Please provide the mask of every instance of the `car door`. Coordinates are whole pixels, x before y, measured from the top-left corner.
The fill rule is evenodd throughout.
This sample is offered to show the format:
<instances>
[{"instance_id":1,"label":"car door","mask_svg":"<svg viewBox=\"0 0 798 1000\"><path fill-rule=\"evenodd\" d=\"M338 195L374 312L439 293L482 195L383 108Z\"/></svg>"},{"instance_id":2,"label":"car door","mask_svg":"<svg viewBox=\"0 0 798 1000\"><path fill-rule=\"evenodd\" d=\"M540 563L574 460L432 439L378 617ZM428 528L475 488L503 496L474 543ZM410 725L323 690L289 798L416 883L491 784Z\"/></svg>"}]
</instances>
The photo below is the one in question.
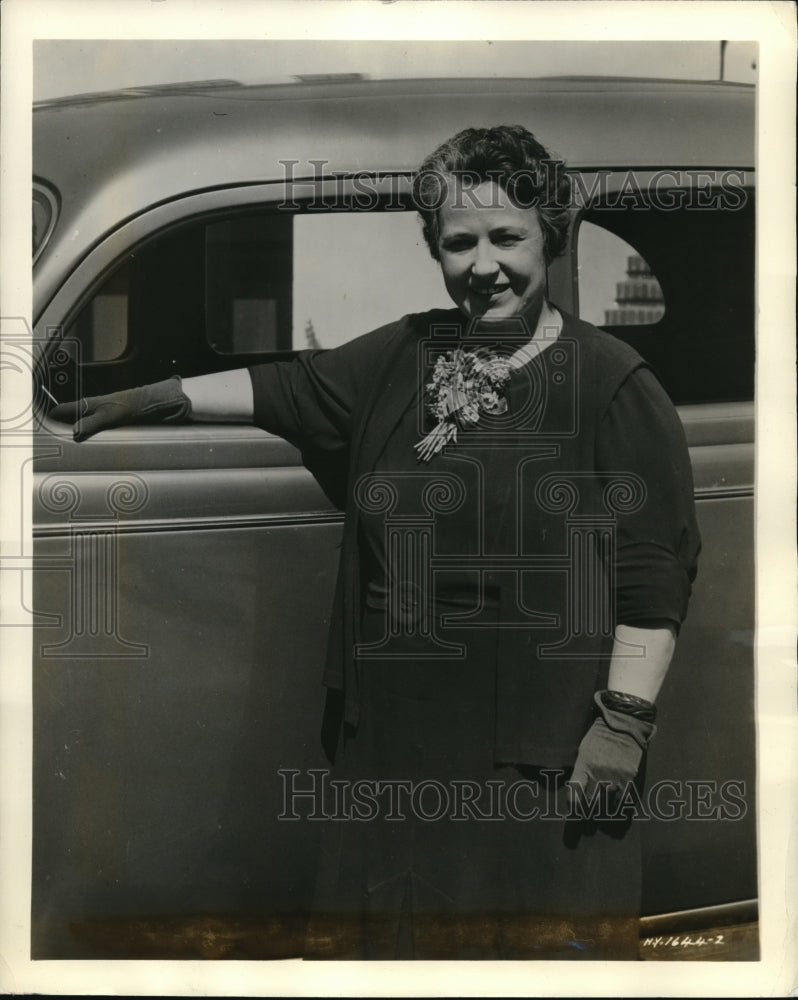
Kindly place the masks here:
<instances>
[{"instance_id":1,"label":"car door","mask_svg":"<svg viewBox=\"0 0 798 1000\"><path fill-rule=\"evenodd\" d=\"M295 448L255 427L230 425L121 427L76 445L67 426L45 419L38 442L34 488L35 602L42 623L34 635L35 777L33 903L36 953L53 957L106 949L106 918L181 912L268 912L282 921L266 953L291 954L312 885L317 825L280 820L288 769L306 774L327 765L319 737L325 699L321 676L343 517L302 465ZM334 213L335 197L315 212L306 187L296 200L284 186L266 184L193 195L151 210L113 231L75 268L44 311L36 327L43 343L39 379L49 395L61 401L179 374L184 376L292 356L296 348L334 345L414 306L441 304L437 269L422 246L416 220L406 213ZM362 247L389 246L388 236L402 248L405 290L389 280L397 254L363 260ZM389 206L396 182L382 182Z\"/></svg>"}]
</instances>

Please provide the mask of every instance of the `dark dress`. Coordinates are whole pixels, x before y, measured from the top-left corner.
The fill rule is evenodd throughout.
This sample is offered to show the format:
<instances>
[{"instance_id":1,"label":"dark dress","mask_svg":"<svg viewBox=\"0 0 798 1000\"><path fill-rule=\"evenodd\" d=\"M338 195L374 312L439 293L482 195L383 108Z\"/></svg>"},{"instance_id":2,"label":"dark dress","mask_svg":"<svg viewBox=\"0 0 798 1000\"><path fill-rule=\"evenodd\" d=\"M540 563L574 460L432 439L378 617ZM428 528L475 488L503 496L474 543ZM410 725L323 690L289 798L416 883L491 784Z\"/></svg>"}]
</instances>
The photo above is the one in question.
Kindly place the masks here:
<instances>
[{"instance_id":1,"label":"dark dress","mask_svg":"<svg viewBox=\"0 0 798 1000\"><path fill-rule=\"evenodd\" d=\"M539 616L550 639L552 623L534 604L540 591L523 583L549 568L511 560L525 555L547 523L542 513L532 535L519 527L513 547L507 548L508 493L521 491L530 452L529 427L540 433L542 416L534 410L543 368L540 357L513 373L506 393L511 414L528 413L525 427L487 418L427 464L417 462L413 446L430 425L419 397L409 399L371 469L350 487L359 493L358 551L361 601L357 635L358 722L341 727L334 772L340 795L338 815L324 826L316 903L307 938L307 958L635 958L640 890L640 825L624 817L595 823L569 818L564 785L575 753L551 747L542 758L500 736L502 639L532 633L528 625ZM596 427L580 429L595 436L595 478L605 470L630 472L654 487L648 511L631 513L616 526L614 621L682 620L685 585L669 586L673 561L684 557L686 579L698 544L689 503L683 504L686 451L672 407L650 371L637 364L622 382ZM270 373L252 370L260 423L279 432L275 397L285 390ZM681 540L685 552L670 555L666 572L651 571L651 548L660 549L663 533ZM503 596L508 573L516 576L516 607L527 621L509 625ZM589 728L592 705L583 704L579 734ZM672 467L662 473L662 456L672 457ZM537 711L557 712L555 705L535 705ZM420 362L425 382L431 356ZM303 383L293 373L290 393Z\"/></svg>"}]
</instances>

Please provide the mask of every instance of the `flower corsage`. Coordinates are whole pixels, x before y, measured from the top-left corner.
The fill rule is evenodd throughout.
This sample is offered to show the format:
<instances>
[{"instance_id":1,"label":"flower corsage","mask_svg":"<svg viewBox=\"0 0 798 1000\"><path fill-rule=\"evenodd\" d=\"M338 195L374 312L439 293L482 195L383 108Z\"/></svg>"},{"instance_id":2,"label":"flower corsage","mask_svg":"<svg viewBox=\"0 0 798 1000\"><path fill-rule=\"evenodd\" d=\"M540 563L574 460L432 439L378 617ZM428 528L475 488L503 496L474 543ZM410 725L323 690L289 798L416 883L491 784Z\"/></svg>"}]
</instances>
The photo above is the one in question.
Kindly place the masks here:
<instances>
[{"instance_id":1,"label":"flower corsage","mask_svg":"<svg viewBox=\"0 0 798 1000\"><path fill-rule=\"evenodd\" d=\"M501 415L507 411L507 401L504 397L504 389L510 377L511 365L507 358L498 356L491 349L478 349L473 352L458 348L438 356L432 374L432 379L426 386L426 404L428 412L437 420L436 427L414 446L419 460L428 461L448 444L457 440L458 428L476 424L481 414Z\"/></svg>"}]
</instances>

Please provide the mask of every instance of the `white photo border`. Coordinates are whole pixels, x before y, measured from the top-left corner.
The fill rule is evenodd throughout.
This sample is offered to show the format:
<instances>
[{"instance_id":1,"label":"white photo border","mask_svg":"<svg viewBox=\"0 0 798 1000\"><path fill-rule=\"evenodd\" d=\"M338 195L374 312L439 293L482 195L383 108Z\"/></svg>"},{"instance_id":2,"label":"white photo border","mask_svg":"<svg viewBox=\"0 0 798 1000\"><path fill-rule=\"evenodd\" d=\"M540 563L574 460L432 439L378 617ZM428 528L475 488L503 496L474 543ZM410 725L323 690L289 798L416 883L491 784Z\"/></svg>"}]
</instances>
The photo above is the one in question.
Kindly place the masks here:
<instances>
[{"instance_id":1,"label":"white photo border","mask_svg":"<svg viewBox=\"0 0 798 1000\"><path fill-rule=\"evenodd\" d=\"M798 740L796 736L795 381L795 5L789 2L611 2L527 0L520 2L321 0L252 3L238 0L7 0L2 4L1 177L0 313L3 337L14 336L30 322L31 282L29 257L16 248L30 246L32 42L39 38L380 39L465 41L471 39L695 40L724 37L760 43L758 111L756 569L757 635L756 643L761 957L760 962L621 963L379 963L72 961L30 961L31 775L30 636L26 629L0 629L0 885L0 989L8 993L182 995L451 995L716 996L787 995L798 988L798 863L792 843L798 830ZM24 512L6 501L0 508L3 544L31 529ZM3 413L19 412L11 388L0 394ZM0 481L0 496L20 484ZM3 371L3 389L12 386Z\"/></svg>"}]
</instances>

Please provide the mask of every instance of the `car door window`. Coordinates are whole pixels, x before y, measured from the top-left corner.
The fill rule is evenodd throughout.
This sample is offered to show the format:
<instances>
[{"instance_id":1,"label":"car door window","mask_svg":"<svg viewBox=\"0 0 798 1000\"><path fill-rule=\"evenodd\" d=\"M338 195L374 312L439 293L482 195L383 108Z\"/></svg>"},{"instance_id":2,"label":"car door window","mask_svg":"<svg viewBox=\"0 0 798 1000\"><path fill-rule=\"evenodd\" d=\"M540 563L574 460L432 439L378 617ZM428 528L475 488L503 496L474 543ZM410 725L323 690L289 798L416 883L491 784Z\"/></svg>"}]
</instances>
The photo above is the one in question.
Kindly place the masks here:
<instances>
[{"instance_id":1,"label":"car door window","mask_svg":"<svg viewBox=\"0 0 798 1000\"><path fill-rule=\"evenodd\" d=\"M303 348L334 347L406 313L448 304L439 272L424 243L415 212L390 211L324 213L247 209L181 224L132 249L90 295L66 329L66 339L80 344L84 392L97 393L177 373L186 376L235 367Z\"/></svg>"}]
</instances>

